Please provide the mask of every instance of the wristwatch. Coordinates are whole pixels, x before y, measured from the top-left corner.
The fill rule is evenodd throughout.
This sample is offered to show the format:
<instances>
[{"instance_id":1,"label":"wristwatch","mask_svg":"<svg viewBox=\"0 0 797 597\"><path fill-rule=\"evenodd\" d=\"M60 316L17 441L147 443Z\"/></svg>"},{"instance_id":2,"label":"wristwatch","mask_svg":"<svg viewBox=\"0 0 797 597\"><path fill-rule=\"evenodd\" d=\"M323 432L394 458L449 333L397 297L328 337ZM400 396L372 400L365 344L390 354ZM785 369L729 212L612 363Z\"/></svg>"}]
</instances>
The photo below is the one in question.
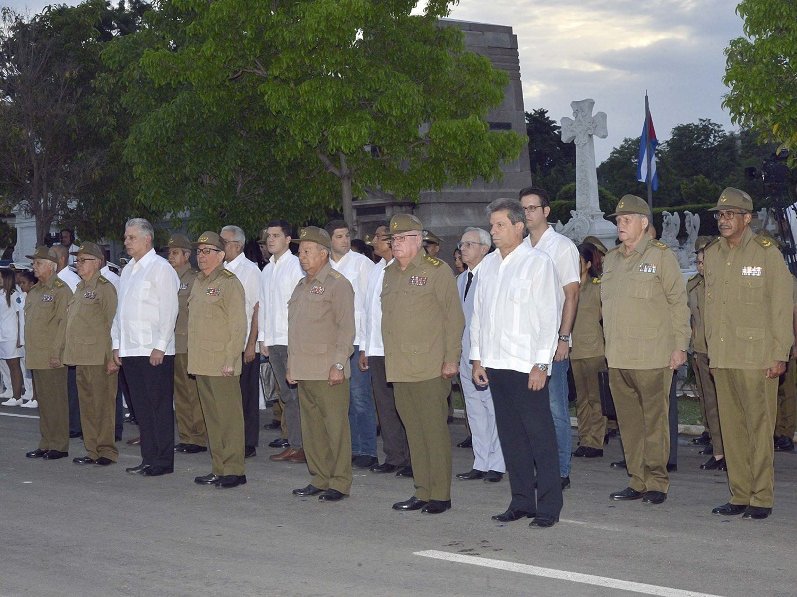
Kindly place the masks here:
<instances>
[{"instance_id":1,"label":"wristwatch","mask_svg":"<svg viewBox=\"0 0 797 597\"><path fill-rule=\"evenodd\" d=\"M562 342L566 342L569 343L570 339L570 335L564 335L560 334L559 336L558 334L558 340Z\"/></svg>"},{"instance_id":2,"label":"wristwatch","mask_svg":"<svg viewBox=\"0 0 797 597\"><path fill-rule=\"evenodd\" d=\"M344 365L340 363L335 363L333 366L336 370L341 371L345 370L344 369Z\"/></svg>"},{"instance_id":3,"label":"wristwatch","mask_svg":"<svg viewBox=\"0 0 797 597\"><path fill-rule=\"evenodd\" d=\"M548 364L546 363L536 363L533 367L543 372L547 372L548 368Z\"/></svg>"}]
</instances>

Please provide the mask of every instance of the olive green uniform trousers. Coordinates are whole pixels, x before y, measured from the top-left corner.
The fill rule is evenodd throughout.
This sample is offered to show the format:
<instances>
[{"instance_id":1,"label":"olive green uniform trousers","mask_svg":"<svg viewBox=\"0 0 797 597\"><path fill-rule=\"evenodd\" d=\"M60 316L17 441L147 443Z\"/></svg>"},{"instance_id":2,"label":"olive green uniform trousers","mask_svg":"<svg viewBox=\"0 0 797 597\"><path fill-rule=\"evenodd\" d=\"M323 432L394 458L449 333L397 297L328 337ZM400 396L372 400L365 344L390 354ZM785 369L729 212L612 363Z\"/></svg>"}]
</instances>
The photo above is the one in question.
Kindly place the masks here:
<instances>
[{"instance_id":1,"label":"olive green uniform trousers","mask_svg":"<svg viewBox=\"0 0 797 597\"><path fill-rule=\"evenodd\" d=\"M115 428L116 398L118 386L118 373L106 374L106 365L76 365L76 373L80 410L80 418L84 444L88 456L93 459L104 457L116 462L118 458L118 450L115 444Z\"/></svg>"},{"instance_id":2,"label":"olive green uniform trousers","mask_svg":"<svg viewBox=\"0 0 797 597\"><path fill-rule=\"evenodd\" d=\"M213 376L197 375L196 379L199 398L206 425L212 461L212 473L218 476L245 475L244 458L244 425L239 376Z\"/></svg>"},{"instance_id":3,"label":"olive green uniform trousers","mask_svg":"<svg viewBox=\"0 0 797 597\"><path fill-rule=\"evenodd\" d=\"M695 352L692 356L692 365L703 411L705 422L711 436L714 455L724 455L724 449L723 445L715 382L710 372L708 356L706 353Z\"/></svg>"},{"instance_id":4,"label":"olive green uniform trousers","mask_svg":"<svg viewBox=\"0 0 797 597\"><path fill-rule=\"evenodd\" d=\"M67 367L60 367L52 369L36 369L32 370L39 407L39 424L41 438L39 444L39 450L54 450L68 453L69 445L69 412L67 390Z\"/></svg>"},{"instance_id":5,"label":"olive green uniform trousers","mask_svg":"<svg viewBox=\"0 0 797 597\"><path fill-rule=\"evenodd\" d=\"M580 359L571 359L571 365L576 392L576 410L578 425L579 445L597 449L603 449L604 437L606 433L606 419L603 415L600 397L598 372L606 370L606 362L603 356Z\"/></svg>"},{"instance_id":6,"label":"olive green uniform trousers","mask_svg":"<svg viewBox=\"0 0 797 597\"><path fill-rule=\"evenodd\" d=\"M175 415L180 443L197 445L207 447L207 432L197 389L196 379L188 374L187 369L188 356L186 352L181 354L175 354L174 369L174 401Z\"/></svg>"},{"instance_id":7,"label":"olive green uniform trousers","mask_svg":"<svg viewBox=\"0 0 797 597\"><path fill-rule=\"evenodd\" d=\"M789 361L786 373L780 377L777 396L777 413L775 430L774 434L778 437L783 436L793 439L797 424L797 359L794 358Z\"/></svg>"}]
</instances>

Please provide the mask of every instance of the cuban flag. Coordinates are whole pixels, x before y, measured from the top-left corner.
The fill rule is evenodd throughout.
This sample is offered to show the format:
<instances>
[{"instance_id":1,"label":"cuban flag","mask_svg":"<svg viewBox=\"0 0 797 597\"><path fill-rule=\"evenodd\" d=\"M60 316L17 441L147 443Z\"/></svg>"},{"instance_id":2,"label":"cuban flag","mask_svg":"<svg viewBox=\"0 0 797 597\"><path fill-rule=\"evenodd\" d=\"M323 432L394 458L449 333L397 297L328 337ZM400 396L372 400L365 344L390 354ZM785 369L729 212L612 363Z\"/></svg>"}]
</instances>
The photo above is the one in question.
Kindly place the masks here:
<instances>
[{"instance_id":1,"label":"cuban flag","mask_svg":"<svg viewBox=\"0 0 797 597\"><path fill-rule=\"evenodd\" d=\"M656 168L656 159L655 152L658 144L652 119L648 106L648 98L646 94L645 101L645 109L646 115L641 136L639 149L637 173L638 181L647 183L650 176L651 186L654 191L658 190L658 180ZM650 158L650 172L648 172L648 155Z\"/></svg>"}]
</instances>

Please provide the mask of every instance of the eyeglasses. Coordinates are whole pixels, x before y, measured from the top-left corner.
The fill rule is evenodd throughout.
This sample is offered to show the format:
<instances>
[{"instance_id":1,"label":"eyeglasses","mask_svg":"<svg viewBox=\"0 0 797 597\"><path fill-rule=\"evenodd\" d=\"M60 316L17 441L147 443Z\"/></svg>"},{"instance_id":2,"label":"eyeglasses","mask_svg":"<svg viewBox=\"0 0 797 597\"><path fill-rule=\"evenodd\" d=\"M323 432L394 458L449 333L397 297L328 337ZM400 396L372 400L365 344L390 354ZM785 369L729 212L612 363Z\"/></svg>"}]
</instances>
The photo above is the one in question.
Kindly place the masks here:
<instances>
[{"instance_id":1,"label":"eyeglasses","mask_svg":"<svg viewBox=\"0 0 797 597\"><path fill-rule=\"evenodd\" d=\"M732 220L734 216L740 215L744 215L749 212L741 211L724 210L722 211L718 211L714 213L714 218L717 220Z\"/></svg>"},{"instance_id":2,"label":"eyeglasses","mask_svg":"<svg viewBox=\"0 0 797 597\"><path fill-rule=\"evenodd\" d=\"M394 243L398 242L399 243L403 243L408 238L414 237L418 237L420 235L416 234L405 234L401 235L393 235L390 242Z\"/></svg>"},{"instance_id":3,"label":"eyeglasses","mask_svg":"<svg viewBox=\"0 0 797 597\"><path fill-rule=\"evenodd\" d=\"M212 252L222 252L220 249L207 247L205 248L198 248L196 249L196 253L197 255L201 254L208 255Z\"/></svg>"},{"instance_id":4,"label":"eyeglasses","mask_svg":"<svg viewBox=\"0 0 797 597\"><path fill-rule=\"evenodd\" d=\"M538 209L543 208L543 206L541 205L528 205L530 206L523 207L523 211L527 213L533 213Z\"/></svg>"},{"instance_id":5,"label":"eyeglasses","mask_svg":"<svg viewBox=\"0 0 797 597\"><path fill-rule=\"evenodd\" d=\"M471 246L480 245L484 245L484 243L477 242L471 241L461 241L457 243L457 248L461 250L463 248L470 248Z\"/></svg>"},{"instance_id":6,"label":"eyeglasses","mask_svg":"<svg viewBox=\"0 0 797 597\"><path fill-rule=\"evenodd\" d=\"M92 258L79 258L75 259L75 262L79 264L83 264L86 262L91 261L95 261L98 259L97 258Z\"/></svg>"}]
</instances>

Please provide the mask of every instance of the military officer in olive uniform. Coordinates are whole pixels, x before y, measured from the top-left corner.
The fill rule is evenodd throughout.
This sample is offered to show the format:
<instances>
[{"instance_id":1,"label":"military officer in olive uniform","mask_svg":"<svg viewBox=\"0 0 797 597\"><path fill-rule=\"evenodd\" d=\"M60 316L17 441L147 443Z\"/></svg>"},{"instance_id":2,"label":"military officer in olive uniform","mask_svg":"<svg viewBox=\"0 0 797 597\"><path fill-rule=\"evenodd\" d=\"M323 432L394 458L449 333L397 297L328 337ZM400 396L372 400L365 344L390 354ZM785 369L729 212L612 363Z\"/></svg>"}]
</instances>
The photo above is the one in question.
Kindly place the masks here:
<instances>
[{"instance_id":1,"label":"military officer in olive uniform","mask_svg":"<svg viewBox=\"0 0 797 597\"><path fill-rule=\"evenodd\" d=\"M797 426L797 351L793 346L786 372L780 376L777 397L777 412L774 436L774 451L789 452L794 451L793 437ZM793 319L793 327L797 337L797 279L792 275L794 312Z\"/></svg>"},{"instance_id":2,"label":"military officer in olive uniform","mask_svg":"<svg viewBox=\"0 0 797 597\"><path fill-rule=\"evenodd\" d=\"M350 393L350 357L354 350L355 323L354 314L354 291L349 281L330 266L331 237L324 229L306 226L292 243L299 243L298 259L306 275L297 285L288 303L288 363L286 376L289 383L298 383L303 446L311 479L310 485L293 491L296 496L316 496L323 501L337 501L349 494L352 481L352 448L348 414Z\"/></svg>"},{"instance_id":3,"label":"military officer in olive uniform","mask_svg":"<svg viewBox=\"0 0 797 597\"><path fill-rule=\"evenodd\" d=\"M67 312L66 335L68 339L64 351L63 361L68 365L75 366L80 408L81 425L86 456L73 459L76 464L94 464L105 466L115 463L118 459L118 450L114 442L115 428L116 399L119 368L112 357L111 329L117 306L117 295L114 285L99 273L105 262L104 254L99 246L91 242L84 242L74 255L76 270L81 279L69 303Z\"/></svg>"},{"instance_id":4,"label":"military officer in olive uniform","mask_svg":"<svg viewBox=\"0 0 797 597\"><path fill-rule=\"evenodd\" d=\"M418 218L409 214L398 214L391 219L389 230L394 260L385 270L382 294L382 327L387 381L393 383L397 410L406 428L416 489L415 495L409 499L392 505L395 510L421 510L426 513L439 514L450 508L451 464L451 445L447 422L447 399L451 386L450 380L458 371L465 320L453 273L445 263L422 250L423 226Z\"/></svg>"},{"instance_id":5,"label":"military officer in olive uniform","mask_svg":"<svg viewBox=\"0 0 797 597\"><path fill-rule=\"evenodd\" d=\"M781 253L771 239L754 233L748 228L752 219L753 201L746 192L727 187L722 193L715 208L720 238L706 247L704 264L706 293L705 329L710 367L715 381L731 497L729 502L713 509L713 513L721 515L739 515L751 519L765 519L772 511L774 486L773 445L778 378L785 370L794 338L792 328L792 280Z\"/></svg>"},{"instance_id":6,"label":"military officer in olive uniform","mask_svg":"<svg viewBox=\"0 0 797 597\"><path fill-rule=\"evenodd\" d=\"M28 458L59 459L68 455L69 437L69 416L67 390L67 368L63 366L62 355L65 339L67 305L72 294L71 290L56 274L58 258L53 250L43 246L38 247L34 255L26 256L33 261L33 269L39 281L28 293L25 304L25 326L24 333L26 352L26 365L32 372L39 404L39 424L41 437L38 448L25 454Z\"/></svg>"},{"instance_id":7,"label":"military officer in olive uniform","mask_svg":"<svg viewBox=\"0 0 797 597\"><path fill-rule=\"evenodd\" d=\"M179 438L179 442L175 447L175 452L194 453L207 451L207 433L198 394L195 378L189 376L187 368L188 360L188 301L197 272L189 263L192 246L188 238L181 234L173 234L168 241L168 260L177 273L180 283L178 294L178 305L179 309L175 327L174 405Z\"/></svg>"},{"instance_id":8,"label":"military officer in olive uniform","mask_svg":"<svg viewBox=\"0 0 797 597\"><path fill-rule=\"evenodd\" d=\"M670 448L668 413L670 388L673 381L673 371L685 363L690 338L689 315L685 282L674 254L665 244L648 236L647 232L651 218L648 203L632 194L621 197L614 215L621 244L608 252L603 263L604 272L600 283L607 360L610 385L616 408L630 480L628 488L611 494L613 500L640 500L650 504L660 504L666 500L669 484L667 465Z\"/></svg>"},{"instance_id":9,"label":"military officer in olive uniform","mask_svg":"<svg viewBox=\"0 0 797 597\"><path fill-rule=\"evenodd\" d=\"M224 241L217 233L208 231L201 234L195 244L200 272L195 279L189 299L188 342L188 373L195 375L199 397L206 425L212 461L212 473L194 478L197 484L213 485L223 488L232 488L246 483L244 460L244 420L239 380L242 364L240 348L247 333L244 288L234 273L224 268Z\"/></svg>"}]
</instances>

